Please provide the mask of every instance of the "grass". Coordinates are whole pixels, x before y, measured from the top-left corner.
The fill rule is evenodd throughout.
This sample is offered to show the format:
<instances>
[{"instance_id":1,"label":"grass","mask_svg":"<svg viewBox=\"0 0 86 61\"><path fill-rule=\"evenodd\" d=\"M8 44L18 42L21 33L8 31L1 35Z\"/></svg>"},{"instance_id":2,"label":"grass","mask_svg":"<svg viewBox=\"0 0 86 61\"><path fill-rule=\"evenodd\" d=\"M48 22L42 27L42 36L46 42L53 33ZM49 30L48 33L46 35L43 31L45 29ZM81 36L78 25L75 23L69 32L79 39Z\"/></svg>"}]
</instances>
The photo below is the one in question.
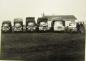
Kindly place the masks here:
<instances>
[{"instance_id":1,"label":"grass","mask_svg":"<svg viewBox=\"0 0 86 61\"><path fill-rule=\"evenodd\" d=\"M85 47L85 39L84 34L76 33L4 33L3 35L3 32L1 36L2 46L1 44L2 48L2 59L28 59L30 61L84 61Z\"/></svg>"}]
</instances>

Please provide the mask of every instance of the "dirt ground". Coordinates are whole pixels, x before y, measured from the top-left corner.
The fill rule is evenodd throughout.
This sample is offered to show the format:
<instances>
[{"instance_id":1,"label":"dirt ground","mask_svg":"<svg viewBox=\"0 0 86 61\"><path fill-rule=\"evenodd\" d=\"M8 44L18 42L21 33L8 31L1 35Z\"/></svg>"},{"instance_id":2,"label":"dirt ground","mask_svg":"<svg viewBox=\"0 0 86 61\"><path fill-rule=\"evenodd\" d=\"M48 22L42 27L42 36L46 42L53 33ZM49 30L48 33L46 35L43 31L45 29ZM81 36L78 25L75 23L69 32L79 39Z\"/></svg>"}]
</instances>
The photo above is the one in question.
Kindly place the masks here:
<instances>
[{"instance_id":1,"label":"dirt ground","mask_svg":"<svg viewBox=\"0 0 86 61\"><path fill-rule=\"evenodd\" d=\"M1 59L8 60L22 60L37 61L84 61L85 49L85 35L80 33L2 33L1 36L1 47L2 47L1 51L2 51L1 55Z\"/></svg>"}]
</instances>

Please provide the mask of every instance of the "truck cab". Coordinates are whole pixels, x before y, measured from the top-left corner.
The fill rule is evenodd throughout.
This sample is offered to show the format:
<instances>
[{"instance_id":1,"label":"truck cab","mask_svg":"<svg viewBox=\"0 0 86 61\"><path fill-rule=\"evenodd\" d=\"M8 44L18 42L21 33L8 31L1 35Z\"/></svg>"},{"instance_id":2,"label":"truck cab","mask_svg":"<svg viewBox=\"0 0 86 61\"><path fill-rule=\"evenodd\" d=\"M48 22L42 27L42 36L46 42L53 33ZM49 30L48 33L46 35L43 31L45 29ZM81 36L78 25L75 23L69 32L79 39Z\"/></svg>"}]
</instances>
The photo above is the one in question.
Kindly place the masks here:
<instances>
[{"instance_id":1,"label":"truck cab","mask_svg":"<svg viewBox=\"0 0 86 61\"><path fill-rule=\"evenodd\" d=\"M55 20L52 22L53 24L52 23L53 31L65 31L65 25L64 27L65 22L62 20Z\"/></svg>"},{"instance_id":2,"label":"truck cab","mask_svg":"<svg viewBox=\"0 0 86 61\"><path fill-rule=\"evenodd\" d=\"M4 32L11 32L12 28L11 21L3 21L2 24L1 31Z\"/></svg>"},{"instance_id":3,"label":"truck cab","mask_svg":"<svg viewBox=\"0 0 86 61\"><path fill-rule=\"evenodd\" d=\"M13 30L15 32L22 32L23 30L23 20L19 18L15 18L17 19L14 19L14 23Z\"/></svg>"},{"instance_id":4,"label":"truck cab","mask_svg":"<svg viewBox=\"0 0 86 61\"><path fill-rule=\"evenodd\" d=\"M77 32L77 27L76 23L70 23L68 27L68 31L71 32Z\"/></svg>"},{"instance_id":5,"label":"truck cab","mask_svg":"<svg viewBox=\"0 0 86 61\"><path fill-rule=\"evenodd\" d=\"M35 17L26 17L26 31L32 31L30 32L36 31L36 28Z\"/></svg>"},{"instance_id":6,"label":"truck cab","mask_svg":"<svg viewBox=\"0 0 86 61\"><path fill-rule=\"evenodd\" d=\"M47 19L48 20L49 19L45 18L38 18L37 22L39 31L48 31L49 30L48 25Z\"/></svg>"}]
</instances>

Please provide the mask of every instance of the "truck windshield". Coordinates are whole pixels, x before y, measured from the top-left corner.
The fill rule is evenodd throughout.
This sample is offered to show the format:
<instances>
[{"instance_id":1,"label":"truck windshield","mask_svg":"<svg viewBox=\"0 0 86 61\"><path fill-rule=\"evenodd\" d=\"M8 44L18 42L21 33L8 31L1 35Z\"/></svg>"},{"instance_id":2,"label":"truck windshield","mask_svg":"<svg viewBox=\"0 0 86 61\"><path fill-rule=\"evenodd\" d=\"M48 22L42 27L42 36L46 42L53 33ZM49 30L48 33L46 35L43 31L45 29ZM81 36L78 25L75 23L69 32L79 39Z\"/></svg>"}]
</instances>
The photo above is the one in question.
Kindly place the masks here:
<instances>
[{"instance_id":1,"label":"truck windshield","mask_svg":"<svg viewBox=\"0 0 86 61\"><path fill-rule=\"evenodd\" d=\"M60 21L56 21L54 24L54 26L63 26L63 23Z\"/></svg>"},{"instance_id":2,"label":"truck windshield","mask_svg":"<svg viewBox=\"0 0 86 61\"><path fill-rule=\"evenodd\" d=\"M9 25L7 24L3 24L4 27L9 27Z\"/></svg>"},{"instance_id":3,"label":"truck windshield","mask_svg":"<svg viewBox=\"0 0 86 61\"><path fill-rule=\"evenodd\" d=\"M15 26L17 27L21 27L21 24L20 23L16 23Z\"/></svg>"},{"instance_id":4,"label":"truck windshield","mask_svg":"<svg viewBox=\"0 0 86 61\"><path fill-rule=\"evenodd\" d=\"M46 26L49 25L45 22L40 22L40 26Z\"/></svg>"},{"instance_id":5,"label":"truck windshield","mask_svg":"<svg viewBox=\"0 0 86 61\"><path fill-rule=\"evenodd\" d=\"M34 26L34 24L35 23L32 22L28 23L28 26Z\"/></svg>"}]
</instances>

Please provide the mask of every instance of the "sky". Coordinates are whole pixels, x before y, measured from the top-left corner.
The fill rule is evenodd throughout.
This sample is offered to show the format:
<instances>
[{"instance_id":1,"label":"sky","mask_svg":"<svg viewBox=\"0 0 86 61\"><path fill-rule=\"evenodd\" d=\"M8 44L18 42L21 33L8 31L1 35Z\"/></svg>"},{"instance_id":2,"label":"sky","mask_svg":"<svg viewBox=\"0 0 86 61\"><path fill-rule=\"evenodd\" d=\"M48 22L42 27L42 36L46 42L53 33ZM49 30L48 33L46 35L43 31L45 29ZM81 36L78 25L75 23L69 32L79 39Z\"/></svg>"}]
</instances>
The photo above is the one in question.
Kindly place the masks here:
<instances>
[{"instance_id":1,"label":"sky","mask_svg":"<svg viewBox=\"0 0 86 61\"><path fill-rule=\"evenodd\" d=\"M77 20L85 21L86 19L86 0L0 0L0 22L4 20L9 20L13 21L14 18L23 18L21 19L25 20L25 17L32 16L36 17L36 18L40 16L44 13L46 15L74 15L79 19Z\"/></svg>"}]
</instances>

